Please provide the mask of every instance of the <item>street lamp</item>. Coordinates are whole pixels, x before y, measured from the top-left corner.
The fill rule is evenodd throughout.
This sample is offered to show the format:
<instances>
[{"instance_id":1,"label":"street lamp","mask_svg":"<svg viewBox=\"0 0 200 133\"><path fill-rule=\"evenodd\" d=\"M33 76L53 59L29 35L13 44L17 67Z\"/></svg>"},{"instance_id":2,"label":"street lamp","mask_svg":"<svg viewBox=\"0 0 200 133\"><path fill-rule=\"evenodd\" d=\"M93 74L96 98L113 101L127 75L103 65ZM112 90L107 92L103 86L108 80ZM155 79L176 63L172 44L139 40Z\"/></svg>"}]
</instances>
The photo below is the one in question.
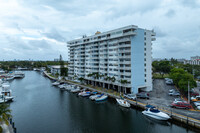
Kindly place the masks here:
<instances>
[{"instance_id":1,"label":"street lamp","mask_svg":"<svg viewBox=\"0 0 200 133\"><path fill-rule=\"evenodd\" d=\"M190 91L189 81L188 82L188 102L190 105L190 92L189 89Z\"/></svg>"}]
</instances>

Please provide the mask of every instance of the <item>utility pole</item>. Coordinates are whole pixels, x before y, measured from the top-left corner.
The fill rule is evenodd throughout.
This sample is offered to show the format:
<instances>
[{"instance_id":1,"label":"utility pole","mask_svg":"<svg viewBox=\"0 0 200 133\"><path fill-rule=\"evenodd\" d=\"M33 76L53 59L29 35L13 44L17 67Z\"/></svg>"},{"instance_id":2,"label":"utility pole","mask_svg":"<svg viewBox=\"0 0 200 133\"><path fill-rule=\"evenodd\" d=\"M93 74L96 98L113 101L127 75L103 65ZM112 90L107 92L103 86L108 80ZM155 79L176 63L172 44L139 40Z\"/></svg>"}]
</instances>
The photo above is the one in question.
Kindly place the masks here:
<instances>
[{"instance_id":1,"label":"utility pole","mask_svg":"<svg viewBox=\"0 0 200 133\"><path fill-rule=\"evenodd\" d=\"M189 80L188 83L188 102L190 105L190 91Z\"/></svg>"}]
</instances>

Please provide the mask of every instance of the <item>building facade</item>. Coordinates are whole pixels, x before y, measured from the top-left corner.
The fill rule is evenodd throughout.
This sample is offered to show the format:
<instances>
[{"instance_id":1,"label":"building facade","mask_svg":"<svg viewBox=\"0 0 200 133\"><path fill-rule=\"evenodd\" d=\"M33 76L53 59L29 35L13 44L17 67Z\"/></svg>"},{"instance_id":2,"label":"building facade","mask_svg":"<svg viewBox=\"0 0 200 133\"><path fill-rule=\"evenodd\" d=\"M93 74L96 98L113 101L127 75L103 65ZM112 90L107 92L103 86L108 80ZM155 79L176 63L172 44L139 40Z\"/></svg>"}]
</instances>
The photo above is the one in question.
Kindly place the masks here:
<instances>
[{"instance_id":1,"label":"building facade","mask_svg":"<svg viewBox=\"0 0 200 133\"><path fill-rule=\"evenodd\" d=\"M106 88L110 88L116 90L120 88L126 93L137 93L139 89L146 91L151 91L152 89L152 43L155 39L155 32L153 31L139 28L133 25L128 26L102 33L98 32L92 36L85 36L80 39L76 39L68 42L69 52L70 57L69 66L69 78L72 80L77 77L83 77L87 82Z\"/></svg>"},{"instance_id":2,"label":"building facade","mask_svg":"<svg viewBox=\"0 0 200 133\"><path fill-rule=\"evenodd\" d=\"M56 74L60 75L61 73L61 66L59 65L51 65L53 66L49 66L50 70L51 70L51 75L52 73L55 77ZM66 64L65 66L64 64L64 68L67 68Z\"/></svg>"},{"instance_id":3,"label":"building facade","mask_svg":"<svg viewBox=\"0 0 200 133\"><path fill-rule=\"evenodd\" d=\"M185 60L184 63L185 64L198 65L200 65L200 56L193 56L193 58L192 56L190 60Z\"/></svg>"}]
</instances>

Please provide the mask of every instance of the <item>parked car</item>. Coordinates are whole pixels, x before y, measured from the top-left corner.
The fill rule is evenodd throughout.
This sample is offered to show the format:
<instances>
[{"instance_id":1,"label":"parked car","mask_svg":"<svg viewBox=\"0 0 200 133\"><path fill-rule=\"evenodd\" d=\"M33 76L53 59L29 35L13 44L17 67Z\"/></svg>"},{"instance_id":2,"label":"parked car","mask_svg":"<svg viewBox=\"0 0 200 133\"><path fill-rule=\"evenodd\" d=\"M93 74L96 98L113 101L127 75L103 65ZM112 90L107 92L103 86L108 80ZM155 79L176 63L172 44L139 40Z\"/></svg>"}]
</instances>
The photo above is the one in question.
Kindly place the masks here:
<instances>
[{"instance_id":1,"label":"parked car","mask_svg":"<svg viewBox=\"0 0 200 133\"><path fill-rule=\"evenodd\" d=\"M170 93L174 92L175 90L174 89L170 89L169 92Z\"/></svg>"},{"instance_id":2,"label":"parked car","mask_svg":"<svg viewBox=\"0 0 200 133\"><path fill-rule=\"evenodd\" d=\"M172 91L174 92L170 92L169 95L172 96L180 96L180 93L177 91Z\"/></svg>"},{"instance_id":3,"label":"parked car","mask_svg":"<svg viewBox=\"0 0 200 133\"><path fill-rule=\"evenodd\" d=\"M200 101L196 101L198 102L194 102L195 107L196 106L200 106Z\"/></svg>"},{"instance_id":4,"label":"parked car","mask_svg":"<svg viewBox=\"0 0 200 133\"><path fill-rule=\"evenodd\" d=\"M175 98L173 102L175 103L182 102L187 103L187 101L182 100L184 99L179 98Z\"/></svg>"},{"instance_id":5,"label":"parked car","mask_svg":"<svg viewBox=\"0 0 200 133\"><path fill-rule=\"evenodd\" d=\"M173 80L169 78L165 78L165 81L167 85L173 85Z\"/></svg>"},{"instance_id":6,"label":"parked car","mask_svg":"<svg viewBox=\"0 0 200 133\"><path fill-rule=\"evenodd\" d=\"M200 96L196 96L194 99L190 99L194 102L197 101L200 101Z\"/></svg>"},{"instance_id":7,"label":"parked car","mask_svg":"<svg viewBox=\"0 0 200 133\"><path fill-rule=\"evenodd\" d=\"M149 94L145 92L141 92L136 94L137 98L149 99Z\"/></svg>"},{"instance_id":8,"label":"parked car","mask_svg":"<svg viewBox=\"0 0 200 133\"><path fill-rule=\"evenodd\" d=\"M128 94L123 96L125 97L132 100L136 100L137 96L136 98L136 95L132 94Z\"/></svg>"},{"instance_id":9,"label":"parked car","mask_svg":"<svg viewBox=\"0 0 200 133\"><path fill-rule=\"evenodd\" d=\"M199 96L199 93L193 90L190 91L190 96L194 97Z\"/></svg>"},{"instance_id":10,"label":"parked car","mask_svg":"<svg viewBox=\"0 0 200 133\"><path fill-rule=\"evenodd\" d=\"M178 108L191 109L192 107L189 103L185 102L173 102L171 105L172 109L174 106L174 108Z\"/></svg>"},{"instance_id":11,"label":"parked car","mask_svg":"<svg viewBox=\"0 0 200 133\"><path fill-rule=\"evenodd\" d=\"M199 105L197 106L196 106L199 111L200 109L200 105Z\"/></svg>"}]
</instances>

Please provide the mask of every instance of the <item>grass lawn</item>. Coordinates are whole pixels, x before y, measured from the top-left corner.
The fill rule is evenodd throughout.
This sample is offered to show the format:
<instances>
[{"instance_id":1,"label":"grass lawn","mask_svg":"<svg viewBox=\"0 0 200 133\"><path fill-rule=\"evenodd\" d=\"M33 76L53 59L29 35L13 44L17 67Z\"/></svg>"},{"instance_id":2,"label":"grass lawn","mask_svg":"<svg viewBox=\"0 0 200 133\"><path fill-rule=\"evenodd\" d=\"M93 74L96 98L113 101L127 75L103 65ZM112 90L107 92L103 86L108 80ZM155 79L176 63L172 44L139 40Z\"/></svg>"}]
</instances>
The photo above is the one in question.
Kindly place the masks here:
<instances>
[{"instance_id":1,"label":"grass lawn","mask_svg":"<svg viewBox=\"0 0 200 133\"><path fill-rule=\"evenodd\" d=\"M158 73L153 73L153 78L156 79L160 79L169 78L169 74L164 74L162 78L162 75Z\"/></svg>"}]
</instances>

